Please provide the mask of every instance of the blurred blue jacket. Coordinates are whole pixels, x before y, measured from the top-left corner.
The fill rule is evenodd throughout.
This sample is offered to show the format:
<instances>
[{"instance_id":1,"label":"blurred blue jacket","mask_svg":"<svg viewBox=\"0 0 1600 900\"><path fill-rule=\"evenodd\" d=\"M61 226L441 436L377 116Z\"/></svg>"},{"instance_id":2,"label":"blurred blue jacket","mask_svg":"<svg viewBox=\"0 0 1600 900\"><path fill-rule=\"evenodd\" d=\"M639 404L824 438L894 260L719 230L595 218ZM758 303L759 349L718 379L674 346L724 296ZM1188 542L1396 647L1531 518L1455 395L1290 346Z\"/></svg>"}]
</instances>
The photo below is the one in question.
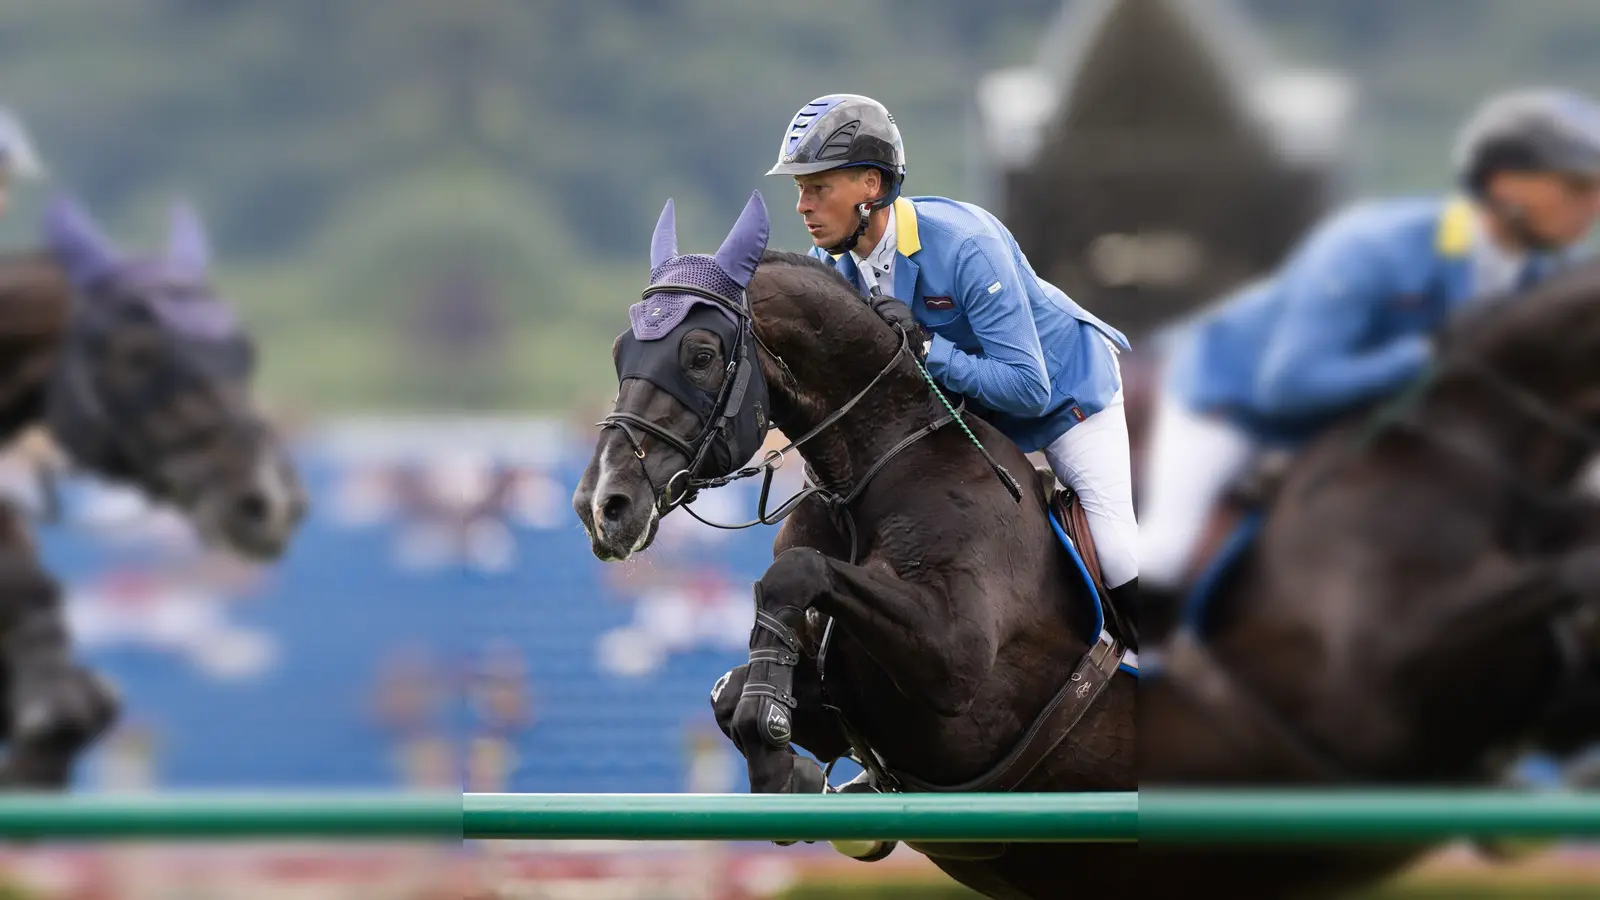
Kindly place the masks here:
<instances>
[{"instance_id":1,"label":"blurred blue jacket","mask_svg":"<svg viewBox=\"0 0 1600 900\"><path fill-rule=\"evenodd\" d=\"M1274 275L1247 285L1174 330L1164 388L1193 410L1224 416L1261 441L1291 445L1305 441L1346 413L1392 393L1420 375L1431 357L1431 336L1452 313L1475 297L1472 251L1477 227L1475 208L1462 197L1392 199L1362 202L1332 216L1306 237ZM1520 281L1525 287L1547 277L1561 265L1555 255L1533 255Z\"/></svg>"},{"instance_id":2,"label":"blurred blue jacket","mask_svg":"<svg viewBox=\"0 0 1600 900\"><path fill-rule=\"evenodd\" d=\"M937 197L901 197L894 202L897 242L893 289L884 291L909 305L917 322L933 334L925 364L930 375L943 387L972 401L992 424L1027 452L1043 449L1080 421L1108 406L1121 384L1110 343L1127 350L1127 338L1088 312L1034 272L1011 234L994 216L977 206ZM865 293L865 286L851 254L835 257L816 247L810 253L833 266Z\"/></svg>"}]
</instances>

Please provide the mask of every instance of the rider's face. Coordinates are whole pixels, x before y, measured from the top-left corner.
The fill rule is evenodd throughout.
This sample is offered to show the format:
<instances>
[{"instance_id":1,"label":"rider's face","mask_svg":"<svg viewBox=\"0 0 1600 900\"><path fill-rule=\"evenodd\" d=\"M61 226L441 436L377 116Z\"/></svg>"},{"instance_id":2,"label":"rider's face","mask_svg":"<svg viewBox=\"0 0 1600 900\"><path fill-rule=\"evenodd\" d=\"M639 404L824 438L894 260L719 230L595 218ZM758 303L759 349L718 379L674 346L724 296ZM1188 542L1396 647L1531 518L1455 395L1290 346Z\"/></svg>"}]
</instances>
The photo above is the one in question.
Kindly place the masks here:
<instances>
[{"instance_id":1,"label":"rider's face","mask_svg":"<svg viewBox=\"0 0 1600 900\"><path fill-rule=\"evenodd\" d=\"M881 186L881 177L875 169L861 167L836 170L794 177L798 191L797 211L805 222L810 237L816 246L824 248L837 245L855 231L859 224L857 205L875 199Z\"/></svg>"},{"instance_id":2,"label":"rider's face","mask_svg":"<svg viewBox=\"0 0 1600 900\"><path fill-rule=\"evenodd\" d=\"M1555 173L1501 173L1490 187L1491 193L1501 200L1515 205L1524 211L1526 227L1550 245L1560 247L1572 245L1584 239L1600 215L1600 179L1580 175Z\"/></svg>"}]
</instances>

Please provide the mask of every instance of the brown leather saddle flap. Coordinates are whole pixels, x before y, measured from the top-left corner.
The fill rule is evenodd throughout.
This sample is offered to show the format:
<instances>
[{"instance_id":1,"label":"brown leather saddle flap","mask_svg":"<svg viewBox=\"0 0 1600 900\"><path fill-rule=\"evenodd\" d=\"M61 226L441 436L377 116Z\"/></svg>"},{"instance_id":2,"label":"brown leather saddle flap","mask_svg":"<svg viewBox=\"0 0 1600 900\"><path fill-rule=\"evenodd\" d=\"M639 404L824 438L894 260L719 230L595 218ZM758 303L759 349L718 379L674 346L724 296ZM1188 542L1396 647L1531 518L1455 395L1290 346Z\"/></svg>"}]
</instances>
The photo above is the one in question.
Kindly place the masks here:
<instances>
[{"instance_id":1,"label":"brown leather saddle flap","mask_svg":"<svg viewBox=\"0 0 1600 900\"><path fill-rule=\"evenodd\" d=\"M1057 489L1051 497L1051 509L1073 543L1095 586L1101 597L1109 597L1100 567L1098 555L1086 515L1075 493L1067 489Z\"/></svg>"}]
</instances>

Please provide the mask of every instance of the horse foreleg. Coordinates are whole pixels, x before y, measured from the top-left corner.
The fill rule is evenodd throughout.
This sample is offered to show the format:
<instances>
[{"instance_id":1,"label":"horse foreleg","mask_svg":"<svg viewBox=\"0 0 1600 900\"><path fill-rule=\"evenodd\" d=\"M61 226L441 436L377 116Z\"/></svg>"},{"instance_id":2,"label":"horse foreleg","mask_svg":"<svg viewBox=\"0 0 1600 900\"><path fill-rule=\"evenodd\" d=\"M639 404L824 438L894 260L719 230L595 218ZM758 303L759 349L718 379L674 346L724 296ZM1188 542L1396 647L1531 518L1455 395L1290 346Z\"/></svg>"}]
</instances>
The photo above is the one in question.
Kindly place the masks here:
<instances>
[{"instance_id":1,"label":"horse foreleg","mask_svg":"<svg viewBox=\"0 0 1600 900\"><path fill-rule=\"evenodd\" d=\"M737 693L724 685L712 694L720 725L747 760L752 792L764 793L822 792L825 782L816 764L796 756L791 746L799 721L804 721L799 693L804 686L812 696L811 710L821 711L820 693L814 665L807 664L809 677L800 681L796 676L803 660L801 635L806 623L803 609L764 602L763 583L755 584L756 622L750 641L750 663L727 675L730 683L737 673L740 683ZM824 732L813 719L808 723L819 735Z\"/></svg>"},{"instance_id":2,"label":"horse foreleg","mask_svg":"<svg viewBox=\"0 0 1600 900\"><path fill-rule=\"evenodd\" d=\"M801 659L795 670L793 681L796 704L792 711L792 734L782 747L775 747L762 736L754 742L749 741L750 729L735 728L736 713L751 676L752 664L741 665L722 676L711 691L712 706L717 725L747 759L753 793L821 793L826 784L822 768L814 761L796 753L792 745L799 744L823 761L831 761L843 755L848 743L822 709L819 684L814 664L808 659Z\"/></svg>"},{"instance_id":3,"label":"horse foreleg","mask_svg":"<svg viewBox=\"0 0 1600 900\"><path fill-rule=\"evenodd\" d=\"M837 722L823 709L820 679L813 660L802 657L794 673L794 692L797 702L794 709L791 745L778 750L761 741L748 746L735 725L736 714L750 676L751 665L742 665L724 674L711 690L711 701L718 726L746 757L750 774L752 791L802 794L823 792L827 786L825 772L818 763L795 752L792 744L797 743L809 750L819 759L831 762L845 755L849 748L848 739L838 727ZM898 843L890 841L829 841L842 854L869 863L886 858ZM790 840L773 842L782 847L796 843Z\"/></svg>"},{"instance_id":4,"label":"horse foreleg","mask_svg":"<svg viewBox=\"0 0 1600 900\"><path fill-rule=\"evenodd\" d=\"M4 768L0 768L0 785L57 789L66 788L75 758L115 721L118 704L112 689L92 673L72 662L69 636L60 599L60 588L24 547L14 545L0 549L0 660L5 666L10 753Z\"/></svg>"},{"instance_id":5,"label":"horse foreleg","mask_svg":"<svg viewBox=\"0 0 1600 900\"><path fill-rule=\"evenodd\" d=\"M768 602L775 607L813 608L834 618L876 662L903 695L944 717L963 716L989 677L996 658L998 641L993 622L973 618L967 610L953 602L947 589L904 581L885 564L873 560L855 566L804 547L790 549L778 556L760 582Z\"/></svg>"}]
</instances>

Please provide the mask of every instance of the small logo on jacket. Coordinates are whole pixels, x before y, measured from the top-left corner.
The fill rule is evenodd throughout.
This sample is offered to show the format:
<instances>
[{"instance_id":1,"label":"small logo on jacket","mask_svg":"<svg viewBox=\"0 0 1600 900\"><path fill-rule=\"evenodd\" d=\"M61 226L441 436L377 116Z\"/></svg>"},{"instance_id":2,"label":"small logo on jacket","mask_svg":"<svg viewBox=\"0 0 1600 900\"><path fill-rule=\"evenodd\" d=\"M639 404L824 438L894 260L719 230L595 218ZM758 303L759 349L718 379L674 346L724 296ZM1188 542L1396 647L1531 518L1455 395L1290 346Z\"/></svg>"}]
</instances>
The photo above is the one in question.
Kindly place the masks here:
<instances>
[{"instance_id":1,"label":"small logo on jacket","mask_svg":"<svg viewBox=\"0 0 1600 900\"><path fill-rule=\"evenodd\" d=\"M952 298L947 296L928 296L924 298L925 307L931 310L948 310L953 308L954 304Z\"/></svg>"},{"instance_id":2,"label":"small logo on jacket","mask_svg":"<svg viewBox=\"0 0 1600 900\"><path fill-rule=\"evenodd\" d=\"M1070 414L1074 417L1076 421L1081 422L1085 421L1086 417L1079 406L1074 406L1070 408Z\"/></svg>"}]
</instances>

